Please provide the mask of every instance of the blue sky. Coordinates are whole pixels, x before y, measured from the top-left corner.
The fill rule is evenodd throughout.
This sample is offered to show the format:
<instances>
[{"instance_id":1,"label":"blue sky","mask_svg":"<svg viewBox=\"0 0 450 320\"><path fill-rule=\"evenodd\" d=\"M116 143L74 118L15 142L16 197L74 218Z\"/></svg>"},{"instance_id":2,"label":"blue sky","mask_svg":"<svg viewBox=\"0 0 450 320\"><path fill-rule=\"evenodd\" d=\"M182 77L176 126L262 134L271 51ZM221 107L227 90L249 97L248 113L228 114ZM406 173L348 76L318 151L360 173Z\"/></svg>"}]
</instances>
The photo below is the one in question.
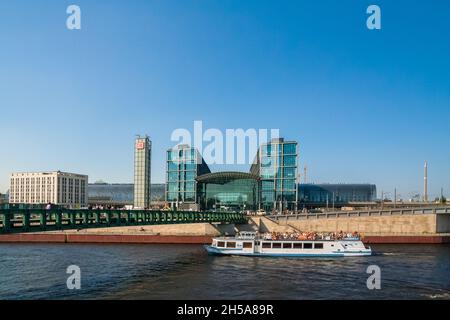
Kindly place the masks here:
<instances>
[{"instance_id":1,"label":"blue sky","mask_svg":"<svg viewBox=\"0 0 450 320\"><path fill-rule=\"evenodd\" d=\"M450 1L418 1L347 0L339 1L194 0L69 1L0 1L0 110L1 120L0 193L7 190L9 172L20 171L61 170L89 174L90 181L131 182L133 174L133 140L136 133L149 134L153 141L153 182L164 182L165 150L172 145L170 134L177 128L192 129L194 120L202 120L205 128L279 128L284 137L299 141L301 166L309 165L309 180L317 182L369 182L377 184L378 190L393 192L395 186L405 199L412 192L422 192L422 164L428 159L430 188L434 197L442 186L450 196ZM80 5L82 12L82 31L66 30L66 7L71 4ZM372 32L366 28L366 8L371 4L380 5L382 12L382 30Z\"/></svg>"}]
</instances>

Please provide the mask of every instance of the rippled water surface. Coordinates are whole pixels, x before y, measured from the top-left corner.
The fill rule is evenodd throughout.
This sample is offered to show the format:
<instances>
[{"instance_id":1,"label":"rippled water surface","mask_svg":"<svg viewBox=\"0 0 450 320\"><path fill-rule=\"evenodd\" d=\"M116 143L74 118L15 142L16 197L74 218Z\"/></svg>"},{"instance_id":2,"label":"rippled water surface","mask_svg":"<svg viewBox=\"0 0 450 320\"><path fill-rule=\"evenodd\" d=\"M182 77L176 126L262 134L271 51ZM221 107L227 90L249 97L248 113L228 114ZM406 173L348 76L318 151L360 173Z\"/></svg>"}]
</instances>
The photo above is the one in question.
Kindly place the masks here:
<instances>
[{"instance_id":1,"label":"rippled water surface","mask_svg":"<svg viewBox=\"0 0 450 320\"><path fill-rule=\"evenodd\" d=\"M317 259L242 257L224 257L208 256L200 245L108 245L0 244L0 299L197 299L450 299L450 245L381 245L372 247L380 254L372 257L358 258ZM70 265L78 265L81 269L81 290L69 291L66 286L66 268ZM378 265L381 269L381 290L368 290L366 284L367 276L366 270L369 265Z\"/></svg>"}]
</instances>

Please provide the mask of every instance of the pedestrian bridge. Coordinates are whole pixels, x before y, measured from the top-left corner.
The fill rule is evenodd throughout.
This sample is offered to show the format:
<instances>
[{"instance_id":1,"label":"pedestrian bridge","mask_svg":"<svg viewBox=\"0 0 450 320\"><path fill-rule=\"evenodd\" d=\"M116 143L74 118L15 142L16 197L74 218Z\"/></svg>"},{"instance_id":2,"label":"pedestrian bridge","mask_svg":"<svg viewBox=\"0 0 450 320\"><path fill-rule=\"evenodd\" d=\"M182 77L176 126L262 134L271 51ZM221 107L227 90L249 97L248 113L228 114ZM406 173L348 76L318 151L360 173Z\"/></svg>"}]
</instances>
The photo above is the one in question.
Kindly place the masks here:
<instances>
[{"instance_id":1,"label":"pedestrian bridge","mask_svg":"<svg viewBox=\"0 0 450 320\"><path fill-rule=\"evenodd\" d=\"M218 212L165 211L135 210L104 210L96 209L90 210L84 209L76 210L59 208L51 209L43 209L21 208L10 206L6 206L0 209L0 234L37 232L94 228L155 225L174 224L209 223L242 224L247 222L246 216L240 213Z\"/></svg>"}]
</instances>

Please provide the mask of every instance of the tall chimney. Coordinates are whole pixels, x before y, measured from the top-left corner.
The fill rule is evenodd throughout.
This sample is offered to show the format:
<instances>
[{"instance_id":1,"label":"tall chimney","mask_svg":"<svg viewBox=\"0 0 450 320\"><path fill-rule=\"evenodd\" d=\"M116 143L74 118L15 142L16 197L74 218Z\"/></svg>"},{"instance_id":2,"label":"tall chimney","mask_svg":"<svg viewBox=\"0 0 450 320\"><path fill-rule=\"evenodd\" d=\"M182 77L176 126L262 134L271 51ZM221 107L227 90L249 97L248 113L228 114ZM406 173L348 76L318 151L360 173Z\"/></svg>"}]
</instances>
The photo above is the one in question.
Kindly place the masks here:
<instances>
[{"instance_id":1,"label":"tall chimney","mask_svg":"<svg viewBox=\"0 0 450 320\"><path fill-rule=\"evenodd\" d=\"M424 167L424 198L424 202L428 202L428 182L427 171L428 167L427 162L425 162Z\"/></svg>"}]
</instances>

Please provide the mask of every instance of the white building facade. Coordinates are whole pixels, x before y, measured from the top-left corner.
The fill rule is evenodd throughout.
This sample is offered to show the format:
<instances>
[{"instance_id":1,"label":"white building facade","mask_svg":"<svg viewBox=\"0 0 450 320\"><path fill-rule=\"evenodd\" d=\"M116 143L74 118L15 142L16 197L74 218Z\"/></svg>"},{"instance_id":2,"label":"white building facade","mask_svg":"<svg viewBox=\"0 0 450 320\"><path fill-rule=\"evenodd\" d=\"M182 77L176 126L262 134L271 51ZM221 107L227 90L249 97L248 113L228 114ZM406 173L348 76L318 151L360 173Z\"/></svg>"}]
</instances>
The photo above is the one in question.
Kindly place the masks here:
<instances>
[{"instance_id":1,"label":"white building facade","mask_svg":"<svg viewBox=\"0 0 450 320\"><path fill-rule=\"evenodd\" d=\"M13 204L45 204L49 203L73 208L77 208L87 206L88 195L87 197L88 176L79 174L56 171L57 172L12 173L10 177L10 185L9 202Z\"/></svg>"}]
</instances>

